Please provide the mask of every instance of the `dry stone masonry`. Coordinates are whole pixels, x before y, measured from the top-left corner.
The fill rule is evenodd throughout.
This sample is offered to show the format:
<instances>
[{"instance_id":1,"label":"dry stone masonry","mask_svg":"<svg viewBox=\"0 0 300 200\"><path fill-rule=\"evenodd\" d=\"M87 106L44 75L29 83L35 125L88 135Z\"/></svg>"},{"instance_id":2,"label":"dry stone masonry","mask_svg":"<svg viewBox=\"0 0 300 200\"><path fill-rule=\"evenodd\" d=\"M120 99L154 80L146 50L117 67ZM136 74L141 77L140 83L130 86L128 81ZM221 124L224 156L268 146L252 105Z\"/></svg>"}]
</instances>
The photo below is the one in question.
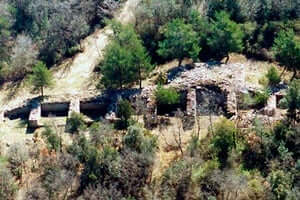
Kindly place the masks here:
<instances>
[{"instance_id":1,"label":"dry stone masonry","mask_svg":"<svg viewBox=\"0 0 300 200\"><path fill-rule=\"evenodd\" d=\"M73 98L70 102L68 115L70 118L71 114L71 113L75 112L76 113L80 113L80 99L78 98Z\"/></svg>"},{"instance_id":2,"label":"dry stone masonry","mask_svg":"<svg viewBox=\"0 0 300 200\"><path fill-rule=\"evenodd\" d=\"M39 122L41 118L41 105L39 101L36 101L32 103L32 108L29 115L29 127L34 128L36 128L40 126Z\"/></svg>"}]
</instances>

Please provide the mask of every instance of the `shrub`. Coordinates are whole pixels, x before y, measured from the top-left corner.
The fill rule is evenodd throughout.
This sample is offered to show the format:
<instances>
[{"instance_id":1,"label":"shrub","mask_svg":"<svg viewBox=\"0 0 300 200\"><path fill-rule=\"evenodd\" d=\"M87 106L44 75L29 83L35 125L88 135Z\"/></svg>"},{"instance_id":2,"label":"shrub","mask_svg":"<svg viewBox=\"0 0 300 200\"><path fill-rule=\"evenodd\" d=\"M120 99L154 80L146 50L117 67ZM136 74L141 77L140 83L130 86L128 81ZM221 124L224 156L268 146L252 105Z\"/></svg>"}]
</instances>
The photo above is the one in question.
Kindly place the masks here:
<instances>
[{"instance_id":1,"label":"shrub","mask_svg":"<svg viewBox=\"0 0 300 200\"><path fill-rule=\"evenodd\" d=\"M125 146L131 149L133 149L139 151L140 151L141 147L142 139L142 129L140 127L134 126L130 126L128 129L127 133L124 137L124 142Z\"/></svg>"},{"instance_id":2,"label":"shrub","mask_svg":"<svg viewBox=\"0 0 300 200\"><path fill-rule=\"evenodd\" d=\"M191 174L191 163L189 163L185 160L181 160L173 163L171 165L163 174L161 180L160 191L161 199L185 199L185 193L187 192Z\"/></svg>"},{"instance_id":3,"label":"shrub","mask_svg":"<svg viewBox=\"0 0 300 200\"><path fill-rule=\"evenodd\" d=\"M129 120L134 112L134 111L129 101L127 100L122 100L122 99L118 102L117 107L117 111L116 115L119 119L120 117L120 121L118 121L117 127L121 129L124 129L128 127L129 125Z\"/></svg>"},{"instance_id":4,"label":"shrub","mask_svg":"<svg viewBox=\"0 0 300 200\"><path fill-rule=\"evenodd\" d=\"M270 90L267 88L263 90L264 91L258 92L256 93L254 97L254 99L256 106L261 107L265 106L267 103L268 99L270 95Z\"/></svg>"},{"instance_id":5,"label":"shrub","mask_svg":"<svg viewBox=\"0 0 300 200\"><path fill-rule=\"evenodd\" d=\"M299 117L297 113L300 108L300 81L298 78L290 83L289 88L285 97L287 103L288 111L288 117L293 120L299 120Z\"/></svg>"},{"instance_id":6,"label":"shrub","mask_svg":"<svg viewBox=\"0 0 300 200\"><path fill-rule=\"evenodd\" d=\"M28 149L24 145L17 143L15 143L9 148L8 155L10 166L11 171L13 175L14 175L18 178L22 178L23 170L24 166L25 168L25 163L29 158L29 154Z\"/></svg>"},{"instance_id":7,"label":"shrub","mask_svg":"<svg viewBox=\"0 0 300 200\"><path fill-rule=\"evenodd\" d=\"M44 131L42 133L45 138L46 138L48 147L50 149L54 149L52 150L58 151L61 146L61 138L55 133L53 131L49 126L46 126Z\"/></svg>"},{"instance_id":8,"label":"shrub","mask_svg":"<svg viewBox=\"0 0 300 200\"><path fill-rule=\"evenodd\" d=\"M153 153L155 148L157 147L157 138L149 134L144 134L143 129L140 127L136 125L134 125L129 127L127 133L124 137L123 139L125 146L140 153L148 154L149 153Z\"/></svg>"},{"instance_id":9,"label":"shrub","mask_svg":"<svg viewBox=\"0 0 300 200\"><path fill-rule=\"evenodd\" d=\"M14 179L12 174L10 172L6 167L0 167L0 199L14 199L14 197L16 193L17 189L17 185L14 183Z\"/></svg>"},{"instance_id":10,"label":"shrub","mask_svg":"<svg viewBox=\"0 0 300 200\"><path fill-rule=\"evenodd\" d=\"M73 133L77 132L77 134L80 130L84 130L86 127L84 119L84 116L82 114L74 112L72 112L70 118L68 118L67 123L67 128L69 132Z\"/></svg>"},{"instance_id":11,"label":"shrub","mask_svg":"<svg viewBox=\"0 0 300 200\"><path fill-rule=\"evenodd\" d=\"M215 124L214 136L211 142L213 146L214 151L216 152L217 156L222 168L225 167L227 160L229 151L234 147L236 130L235 126L233 122L224 118Z\"/></svg>"},{"instance_id":12,"label":"shrub","mask_svg":"<svg viewBox=\"0 0 300 200\"><path fill-rule=\"evenodd\" d=\"M277 69L273 66L268 70L268 74L267 72L266 76L268 80L269 85L273 86L278 84L281 81L280 76Z\"/></svg>"},{"instance_id":13,"label":"shrub","mask_svg":"<svg viewBox=\"0 0 300 200\"><path fill-rule=\"evenodd\" d=\"M180 96L177 91L173 88L164 88L160 86L159 86L156 91L155 94L156 100L158 105L167 105L178 104L180 100Z\"/></svg>"},{"instance_id":14,"label":"shrub","mask_svg":"<svg viewBox=\"0 0 300 200\"><path fill-rule=\"evenodd\" d=\"M204 177L210 176L213 171L219 167L219 163L217 161L213 160L210 160L206 162L205 163L198 167L193 169L192 172L192 176L191 174L192 181L196 183L197 181L198 183L200 182L204 179L206 178Z\"/></svg>"},{"instance_id":15,"label":"shrub","mask_svg":"<svg viewBox=\"0 0 300 200\"><path fill-rule=\"evenodd\" d=\"M275 170L277 171L272 171L268 178L270 182L272 191L277 199L280 200L286 199L286 197L288 193L291 189L292 185L292 179L290 174L285 172L281 170Z\"/></svg>"}]
</instances>

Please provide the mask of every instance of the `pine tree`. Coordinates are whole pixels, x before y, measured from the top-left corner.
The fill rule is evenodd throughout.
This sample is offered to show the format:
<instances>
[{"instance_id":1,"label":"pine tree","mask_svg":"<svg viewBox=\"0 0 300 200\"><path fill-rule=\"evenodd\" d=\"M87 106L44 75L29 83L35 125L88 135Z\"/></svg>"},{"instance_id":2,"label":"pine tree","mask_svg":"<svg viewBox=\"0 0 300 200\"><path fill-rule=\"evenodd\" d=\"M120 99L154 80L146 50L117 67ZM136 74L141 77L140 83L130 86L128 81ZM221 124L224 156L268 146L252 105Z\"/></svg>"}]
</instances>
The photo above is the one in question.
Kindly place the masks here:
<instances>
[{"instance_id":1,"label":"pine tree","mask_svg":"<svg viewBox=\"0 0 300 200\"><path fill-rule=\"evenodd\" d=\"M38 62L34 68L33 69L33 73L29 76L30 81L34 88L34 90L39 90L41 93L42 98L44 95L44 89L45 87L49 87L53 85L53 78L52 73L51 73L43 62Z\"/></svg>"}]
</instances>

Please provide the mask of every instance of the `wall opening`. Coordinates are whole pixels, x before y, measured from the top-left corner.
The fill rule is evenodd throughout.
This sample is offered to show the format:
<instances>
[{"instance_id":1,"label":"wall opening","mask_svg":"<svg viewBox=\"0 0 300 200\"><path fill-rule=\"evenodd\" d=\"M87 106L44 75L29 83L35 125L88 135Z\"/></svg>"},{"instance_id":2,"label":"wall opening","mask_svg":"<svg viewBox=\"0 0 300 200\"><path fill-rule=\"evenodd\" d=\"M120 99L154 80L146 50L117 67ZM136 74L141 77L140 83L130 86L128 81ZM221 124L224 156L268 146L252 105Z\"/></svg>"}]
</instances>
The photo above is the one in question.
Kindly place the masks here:
<instances>
[{"instance_id":1,"label":"wall opening","mask_svg":"<svg viewBox=\"0 0 300 200\"><path fill-rule=\"evenodd\" d=\"M69 102L64 102L62 103L46 103L41 105L41 116L44 117L66 117L68 116L69 106Z\"/></svg>"},{"instance_id":2,"label":"wall opening","mask_svg":"<svg viewBox=\"0 0 300 200\"><path fill-rule=\"evenodd\" d=\"M27 120L29 117L30 112L30 108L28 106L24 106L24 107L17 108L9 111L7 111L4 113L4 117L11 119L9 120L14 120L18 119Z\"/></svg>"},{"instance_id":3,"label":"wall opening","mask_svg":"<svg viewBox=\"0 0 300 200\"><path fill-rule=\"evenodd\" d=\"M80 102L80 112L85 115L92 119L99 119L101 117L105 116L105 115L107 112L107 106L105 104L101 104L96 102Z\"/></svg>"},{"instance_id":4,"label":"wall opening","mask_svg":"<svg viewBox=\"0 0 300 200\"><path fill-rule=\"evenodd\" d=\"M187 111L186 110L187 95L187 91L179 91L180 95L180 100L178 104L166 105L157 105L157 114L160 115L165 115L174 116L176 111L179 109L180 110L183 112Z\"/></svg>"},{"instance_id":5,"label":"wall opening","mask_svg":"<svg viewBox=\"0 0 300 200\"><path fill-rule=\"evenodd\" d=\"M207 85L209 86L205 86L198 88L197 88L196 92L197 110L197 114L203 116L211 114L214 115L226 115L227 111L226 107L227 99L227 95L217 86L211 85Z\"/></svg>"}]
</instances>

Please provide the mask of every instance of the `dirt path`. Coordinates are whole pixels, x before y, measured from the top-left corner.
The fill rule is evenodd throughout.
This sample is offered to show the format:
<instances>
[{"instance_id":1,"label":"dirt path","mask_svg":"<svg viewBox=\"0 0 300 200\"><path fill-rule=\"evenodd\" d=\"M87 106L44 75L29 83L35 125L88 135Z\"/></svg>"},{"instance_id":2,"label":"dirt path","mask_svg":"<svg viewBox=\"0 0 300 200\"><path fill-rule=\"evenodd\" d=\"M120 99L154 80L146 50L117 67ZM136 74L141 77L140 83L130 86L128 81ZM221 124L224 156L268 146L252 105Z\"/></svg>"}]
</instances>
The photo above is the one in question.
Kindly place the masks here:
<instances>
[{"instance_id":1,"label":"dirt path","mask_svg":"<svg viewBox=\"0 0 300 200\"><path fill-rule=\"evenodd\" d=\"M96 88L97 80L94 80L93 70L102 58L102 55L105 48L109 41L109 36L113 31L108 27L96 31L85 39L81 41L81 45L83 48L83 52L78 54L74 58L66 59L60 66L55 66L51 69L54 72L55 82L54 88L45 90L45 95L51 95L78 96L95 95L97 92ZM30 93L30 89L24 81L20 86L14 88L11 84L4 86L0 91L0 109L2 110L11 108L21 104L26 99L35 97L36 95ZM122 23L128 23L134 21L134 9L140 0L128 0L119 11L115 13L115 18Z\"/></svg>"}]
</instances>

